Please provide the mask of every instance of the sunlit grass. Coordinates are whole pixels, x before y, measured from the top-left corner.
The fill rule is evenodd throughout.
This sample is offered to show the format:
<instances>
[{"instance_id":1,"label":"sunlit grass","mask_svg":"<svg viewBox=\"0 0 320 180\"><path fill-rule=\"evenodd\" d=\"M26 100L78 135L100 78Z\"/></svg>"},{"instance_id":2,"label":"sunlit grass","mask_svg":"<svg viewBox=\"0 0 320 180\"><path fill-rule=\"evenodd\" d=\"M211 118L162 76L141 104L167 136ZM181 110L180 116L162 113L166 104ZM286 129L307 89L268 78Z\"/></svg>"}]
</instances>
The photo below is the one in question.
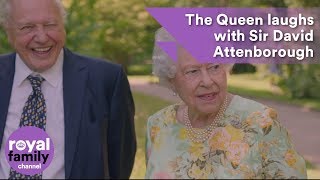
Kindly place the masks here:
<instances>
[{"instance_id":1,"label":"sunlit grass","mask_svg":"<svg viewBox=\"0 0 320 180\"><path fill-rule=\"evenodd\" d=\"M128 68L128 74L134 74L147 75L152 73L152 65L150 64L145 64L143 65L130 65Z\"/></svg>"},{"instance_id":2,"label":"sunlit grass","mask_svg":"<svg viewBox=\"0 0 320 180\"><path fill-rule=\"evenodd\" d=\"M135 126L138 146L137 151L134 168L132 173L131 178L135 179L139 179L144 178L146 168L145 163L145 144L146 124L148 117L156 112L161 109L169 105L170 105L170 103L153 96L148 96L141 93L133 92L133 95L135 103L136 111L135 122Z\"/></svg>"},{"instance_id":3,"label":"sunlit grass","mask_svg":"<svg viewBox=\"0 0 320 180\"><path fill-rule=\"evenodd\" d=\"M308 178L309 179L320 179L320 170L310 169L307 170Z\"/></svg>"},{"instance_id":4,"label":"sunlit grass","mask_svg":"<svg viewBox=\"0 0 320 180\"><path fill-rule=\"evenodd\" d=\"M233 86L236 87L245 87L252 90L266 91L271 92L272 87L268 80L264 78L260 78L254 74L231 74L233 75L229 75L228 82L228 84Z\"/></svg>"}]
</instances>

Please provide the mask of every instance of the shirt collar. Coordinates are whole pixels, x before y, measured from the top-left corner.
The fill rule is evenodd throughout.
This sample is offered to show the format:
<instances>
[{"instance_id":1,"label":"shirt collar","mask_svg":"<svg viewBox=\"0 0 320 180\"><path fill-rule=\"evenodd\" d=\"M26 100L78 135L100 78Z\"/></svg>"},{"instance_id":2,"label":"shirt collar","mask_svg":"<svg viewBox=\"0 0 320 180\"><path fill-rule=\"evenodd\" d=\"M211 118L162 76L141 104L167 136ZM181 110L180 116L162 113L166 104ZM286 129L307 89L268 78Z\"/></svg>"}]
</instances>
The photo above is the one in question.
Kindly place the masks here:
<instances>
[{"instance_id":1,"label":"shirt collar","mask_svg":"<svg viewBox=\"0 0 320 180\"><path fill-rule=\"evenodd\" d=\"M61 79L62 78L63 58L63 48L60 52L60 53L55 64L49 69L41 73L35 72L30 69L23 61L19 55L19 54L16 55L15 74L15 82L14 86L20 86L26 78L30 75L38 75L38 74L46 80L51 86L56 87L57 87L60 78Z\"/></svg>"}]
</instances>

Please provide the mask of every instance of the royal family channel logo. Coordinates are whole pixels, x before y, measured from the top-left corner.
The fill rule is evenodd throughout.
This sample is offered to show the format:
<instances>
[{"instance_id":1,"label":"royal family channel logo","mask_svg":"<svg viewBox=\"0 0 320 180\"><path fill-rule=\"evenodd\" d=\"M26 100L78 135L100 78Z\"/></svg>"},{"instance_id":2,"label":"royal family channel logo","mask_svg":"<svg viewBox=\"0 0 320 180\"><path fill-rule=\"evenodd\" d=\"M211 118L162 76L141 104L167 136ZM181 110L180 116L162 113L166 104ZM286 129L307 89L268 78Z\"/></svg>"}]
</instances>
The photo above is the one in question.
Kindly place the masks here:
<instances>
[{"instance_id":1,"label":"royal family channel logo","mask_svg":"<svg viewBox=\"0 0 320 180\"><path fill-rule=\"evenodd\" d=\"M51 139L45 131L39 128L31 126L25 126L27 127L22 127L17 130L11 134L6 143L5 151L6 155L6 159L11 167L18 172L25 175L33 175L41 173L49 166L53 158L54 152L54 147L53 143Z\"/></svg>"}]
</instances>

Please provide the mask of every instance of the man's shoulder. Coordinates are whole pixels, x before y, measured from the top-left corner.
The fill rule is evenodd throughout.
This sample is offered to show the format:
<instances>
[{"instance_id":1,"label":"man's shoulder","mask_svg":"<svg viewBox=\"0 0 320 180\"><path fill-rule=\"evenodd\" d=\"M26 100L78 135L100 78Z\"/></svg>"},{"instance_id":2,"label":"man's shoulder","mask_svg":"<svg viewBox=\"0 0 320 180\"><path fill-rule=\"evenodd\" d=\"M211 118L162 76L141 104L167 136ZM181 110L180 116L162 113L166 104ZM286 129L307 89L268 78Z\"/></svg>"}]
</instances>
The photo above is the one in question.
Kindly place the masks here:
<instances>
[{"instance_id":1,"label":"man's shoulder","mask_svg":"<svg viewBox=\"0 0 320 180\"><path fill-rule=\"evenodd\" d=\"M85 64L90 67L88 68L106 69L117 69L117 70L121 69L121 65L110 61L106 59L98 58L94 57L90 57L86 55L78 54L80 53L73 52L69 50L66 50L65 53L66 53L73 58L82 63L86 63Z\"/></svg>"},{"instance_id":2,"label":"man's shoulder","mask_svg":"<svg viewBox=\"0 0 320 180\"><path fill-rule=\"evenodd\" d=\"M15 59L15 57L16 53L10 53L6 54L0 54L0 60L3 61L11 61Z\"/></svg>"},{"instance_id":3,"label":"man's shoulder","mask_svg":"<svg viewBox=\"0 0 320 180\"><path fill-rule=\"evenodd\" d=\"M15 57L16 54L15 53L11 53L9 54L0 54L0 69L11 70L13 70L14 69Z\"/></svg>"}]
</instances>

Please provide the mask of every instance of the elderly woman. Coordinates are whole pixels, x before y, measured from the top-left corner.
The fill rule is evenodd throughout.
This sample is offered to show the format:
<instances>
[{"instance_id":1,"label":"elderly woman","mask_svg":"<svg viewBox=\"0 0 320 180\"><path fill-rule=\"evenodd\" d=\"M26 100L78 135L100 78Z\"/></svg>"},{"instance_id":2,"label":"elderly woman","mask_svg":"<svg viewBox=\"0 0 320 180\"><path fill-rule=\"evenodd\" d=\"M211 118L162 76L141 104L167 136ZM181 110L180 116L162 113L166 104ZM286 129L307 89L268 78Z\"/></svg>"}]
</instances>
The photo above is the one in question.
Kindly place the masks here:
<instances>
[{"instance_id":1,"label":"elderly woman","mask_svg":"<svg viewBox=\"0 0 320 180\"><path fill-rule=\"evenodd\" d=\"M276 111L262 104L227 92L227 74L232 65L206 63L202 65L194 59L183 48L179 47L177 52L178 62L173 61L156 45L153 56L154 64L154 74L159 77L160 83L171 89L181 97L183 103L172 105L161 110L150 117L147 124L146 157L147 163L146 178L181 178L185 179L194 178L201 179L216 178L306 178L306 171L304 159L296 152L286 130L278 121ZM162 28L156 33L156 41L171 41L174 39Z\"/></svg>"}]
</instances>

